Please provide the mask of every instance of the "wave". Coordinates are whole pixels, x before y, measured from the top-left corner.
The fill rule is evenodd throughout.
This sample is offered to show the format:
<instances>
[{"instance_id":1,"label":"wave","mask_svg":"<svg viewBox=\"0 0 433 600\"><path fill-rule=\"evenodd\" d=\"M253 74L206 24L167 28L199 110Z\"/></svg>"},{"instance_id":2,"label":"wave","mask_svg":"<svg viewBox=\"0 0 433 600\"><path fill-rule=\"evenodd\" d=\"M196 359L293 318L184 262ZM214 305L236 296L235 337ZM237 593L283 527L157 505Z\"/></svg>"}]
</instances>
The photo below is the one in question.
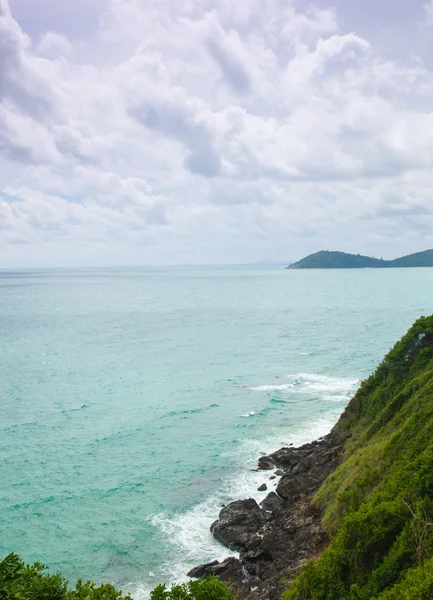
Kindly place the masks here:
<instances>
[{"instance_id":1,"label":"wave","mask_svg":"<svg viewBox=\"0 0 433 600\"><path fill-rule=\"evenodd\" d=\"M298 394L313 395L327 400L336 401L345 401L356 392L360 382L359 379L334 377L323 375L304 373L284 375L285 383L273 384L267 384L251 387L251 391L266 392L289 392L293 394Z\"/></svg>"},{"instance_id":2,"label":"wave","mask_svg":"<svg viewBox=\"0 0 433 600\"><path fill-rule=\"evenodd\" d=\"M249 388L253 391L285 391L289 390L293 388L293 384L289 384L273 385L268 384L255 387L253 387Z\"/></svg>"},{"instance_id":3,"label":"wave","mask_svg":"<svg viewBox=\"0 0 433 600\"><path fill-rule=\"evenodd\" d=\"M258 492L258 487L265 481L270 492L276 487L279 478L270 479L274 472L256 471L257 461L259 456L291 444L297 446L321 437L329 432L334 424L340 410L338 406L328 411L327 417L311 421L295 432L275 427L273 434L264 439L245 439L235 452L229 452L221 459L233 467L233 474L221 479L219 489L204 500L183 513L177 515L162 513L151 516L149 521L162 537L167 559L156 572L152 572L132 593L137 600L146 600L152 588L161 581L172 582L179 582L187 580L186 573L195 565L216 559L221 560L230 555L237 555L215 541L210 532L210 525L217 517L221 507L234 500L251 497L260 502L268 492ZM249 390L270 393L267 406L238 415L243 419L252 419L250 423L256 422L277 404L287 404L291 402L290 395L295 394L297 399L306 401L314 399L332 402L347 402L348 398L355 392L359 384L358 379L342 378L308 373L286 374L281 383L260 385Z\"/></svg>"},{"instance_id":4,"label":"wave","mask_svg":"<svg viewBox=\"0 0 433 600\"><path fill-rule=\"evenodd\" d=\"M220 406L214 403L207 407L195 408L179 410L173 410L161 415L160 419L166 418L183 415L189 415L198 414L213 408L217 408Z\"/></svg>"},{"instance_id":5,"label":"wave","mask_svg":"<svg viewBox=\"0 0 433 600\"><path fill-rule=\"evenodd\" d=\"M274 397L270 399L271 404L289 404L290 402L290 400L288 400L281 398L276 398Z\"/></svg>"},{"instance_id":6,"label":"wave","mask_svg":"<svg viewBox=\"0 0 433 600\"><path fill-rule=\"evenodd\" d=\"M66 414L72 412L77 412L87 408L89 408L90 404L89 403L85 403L79 407L73 408L64 409L60 411L62 415L63 414Z\"/></svg>"},{"instance_id":7,"label":"wave","mask_svg":"<svg viewBox=\"0 0 433 600\"><path fill-rule=\"evenodd\" d=\"M235 455L228 453L225 458L234 460L235 473L221 481L221 485L218 491L210 495L203 501L182 514L172 515L161 513L150 517L150 522L163 536L168 559L157 572L148 575L154 580L154 585L142 583L132 593L137 600L144 600L148 598L151 589L161 581L172 582L179 582L188 580L186 574L193 566L216 559L221 560L229 556L236 556L237 553L229 550L217 542L210 533L210 525L217 517L221 507L234 500L251 497L260 502L268 492L258 492L258 487L266 481L269 492L276 487L279 478L270 481L273 472L255 471L259 455L275 450L283 445L300 445L326 435L334 424L334 420L321 419L310 423L285 439L279 434L270 436L264 440L245 440Z\"/></svg>"}]
</instances>

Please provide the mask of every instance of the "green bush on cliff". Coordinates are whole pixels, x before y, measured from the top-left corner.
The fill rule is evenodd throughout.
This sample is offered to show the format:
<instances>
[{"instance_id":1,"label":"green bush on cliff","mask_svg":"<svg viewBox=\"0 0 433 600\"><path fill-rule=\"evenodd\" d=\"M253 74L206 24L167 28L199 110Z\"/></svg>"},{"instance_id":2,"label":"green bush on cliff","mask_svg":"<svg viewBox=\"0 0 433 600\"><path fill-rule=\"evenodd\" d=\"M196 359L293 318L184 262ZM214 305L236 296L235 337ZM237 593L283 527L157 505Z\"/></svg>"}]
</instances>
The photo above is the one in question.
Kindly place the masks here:
<instances>
[{"instance_id":1,"label":"green bush on cliff","mask_svg":"<svg viewBox=\"0 0 433 600\"><path fill-rule=\"evenodd\" d=\"M160 585L151 593L150 600L237 600L231 592L222 582L214 577L207 577L207 578L173 586L171 590L167 590L165 585Z\"/></svg>"},{"instance_id":2,"label":"green bush on cliff","mask_svg":"<svg viewBox=\"0 0 433 600\"><path fill-rule=\"evenodd\" d=\"M84 583L80 579L76 584L75 588L69 590L67 580L60 574L50 575L45 566L39 563L27 566L17 554L9 554L0 564L0 600L132 600L129 595L125 595L110 584L98 585L90 581ZM235 597L222 582L213 577L209 577L184 584L172 586L171 590L167 590L165 585L158 586L151 594L151 600L235 600Z\"/></svg>"},{"instance_id":3,"label":"green bush on cliff","mask_svg":"<svg viewBox=\"0 0 433 600\"><path fill-rule=\"evenodd\" d=\"M433 564L430 559L424 568L417 568L408 570L402 580L388 591L384 592L379 596L378 600L431 600L433 597Z\"/></svg>"},{"instance_id":4,"label":"green bush on cliff","mask_svg":"<svg viewBox=\"0 0 433 600\"><path fill-rule=\"evenodd\" d=\"M17 554L9 554L0 564L0 600L132 600L129 595L125 595L110 584L103 584L99 586L91 581L84 583L79 579L74 589L69 589L67 580L61 574L50 575L47 571L47 567L39 563L27 566Z\"/></svg>"},{"instance_id":5,"label":"green bush on cliff","mask_svg":"<svg viewBox=\"0 0 433 600\"><path fill-rule=\"evenodd\" d=\"M284 600L395 600L433 598L433 439L433 317L420 319L386 357L376 371L361 387L336 426L337 431L348 436L344 461L325 482L315 498L315 503L324 511L323 524L331 536L331 543L317 562L309 562L283 596Z\"/></svg>"}]
</instances>

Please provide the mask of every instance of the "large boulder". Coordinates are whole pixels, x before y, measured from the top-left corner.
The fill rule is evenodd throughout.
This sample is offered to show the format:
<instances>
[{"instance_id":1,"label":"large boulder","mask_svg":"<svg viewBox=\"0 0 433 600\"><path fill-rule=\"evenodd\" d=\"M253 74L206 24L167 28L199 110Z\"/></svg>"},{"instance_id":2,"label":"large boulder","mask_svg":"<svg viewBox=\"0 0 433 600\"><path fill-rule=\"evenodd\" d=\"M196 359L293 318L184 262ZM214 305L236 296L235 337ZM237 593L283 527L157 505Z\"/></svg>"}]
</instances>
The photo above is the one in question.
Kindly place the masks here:
<instances>
[{"instance_id":1,"label":"large boulder","mask_svg":"<svg viewBox=\"0 0 433 600\"><path fill-rule=\"evenodd\" d=\"M218 520L211 525L211 531L216 539L230 549L242 552L254 549L260 542L260 538L257 534L264 526L268 520L266 515L253 498L236 501L227 505L220 511Z\"/></svg>"},{"instance_id":2,"label":"large boulder","mask_svg":"<svg viewBox=\"0 0 433 600\"><path fill-rule=\"evenodd\" d=\"M275 517L277 516L283 507L284 501L278 494L273 491L272 490L260 504L261 508L266 511L270 512Z\"/></svg>"},{"instance_id":3,"label":"large boulder","mask_svg":"<svg viewBox=\"0 0 433 600\"><path fill-rule=\"evenodd\" d=\"M214 560L214 561L207 563L202 564L197 566L190 570L187 574L188 577L199 578L208 575L212 572L212 568L220 564L218 560Z\"/></svg>"},{"instance_id":4,"label":"large boulder","mask_svg":"<svg viewBox=\"0 0 433 600\"><path fill-rule=\"evenodd\" d=\"M275 463L271 456L263 456L258 459L258 469L261 470L270 470L274 469L275 465Z\"/></svg>"}]
</instances>

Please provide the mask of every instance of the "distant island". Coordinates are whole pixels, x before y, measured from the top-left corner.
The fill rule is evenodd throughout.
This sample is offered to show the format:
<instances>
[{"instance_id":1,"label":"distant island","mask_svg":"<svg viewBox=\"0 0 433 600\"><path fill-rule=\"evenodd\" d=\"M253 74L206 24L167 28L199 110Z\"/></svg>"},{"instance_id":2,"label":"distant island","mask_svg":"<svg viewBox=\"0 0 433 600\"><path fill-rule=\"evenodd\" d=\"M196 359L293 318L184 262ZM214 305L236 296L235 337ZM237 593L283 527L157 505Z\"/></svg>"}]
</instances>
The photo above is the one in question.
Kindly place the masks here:
<instances>
[{"instance_id":1,"label":"distant island","mask_svg":"<svg viewBox=\"0 0 433 600\"><path fill-rule=\"evenodd\" d=\"M342 269L365 268L398 268L421 267L433 267L433 249L416 253L392 260L387 260L371 257L346 253L338 251L320 251L310 255L286 267L286 269Z\"/></svg>"}]
</instances>

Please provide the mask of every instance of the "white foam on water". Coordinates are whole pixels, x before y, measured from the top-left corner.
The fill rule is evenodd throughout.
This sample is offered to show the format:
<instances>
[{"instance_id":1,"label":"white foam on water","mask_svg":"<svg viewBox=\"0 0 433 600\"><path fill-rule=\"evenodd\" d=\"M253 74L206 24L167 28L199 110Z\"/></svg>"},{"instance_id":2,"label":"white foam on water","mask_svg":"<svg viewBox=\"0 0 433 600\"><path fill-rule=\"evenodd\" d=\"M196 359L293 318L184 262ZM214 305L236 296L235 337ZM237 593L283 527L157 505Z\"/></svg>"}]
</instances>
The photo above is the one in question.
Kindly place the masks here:
<instances>
[{"instance_id":1,"label":"white foam on water","mask_svg":"<svg viewBox=\"0 0 433 600\"><path fill-rule=\"evenodd\" d=\"M263 440L246 440L235 456L235 466L240 470L226 479L219 490L211 495L205 500L184 513L173 517L163 513L153 516L150 523L163 534L167 541L167 553L171 560L163 564L152 588L140 585L133 596L138 600L144 600L148 598L151 589L161 580L170 584L188 580L186 573L195 565L238 555L217 542L210 532L210 525L216 519L223 505L238 499L253 498L260 502L276 487L279 478L270 481L273 471L253 471L257 466L258 458L261 454L271 452L289 444L296 446L314 440L327 434L334 424L334 420L322 419L308 424L297 432L284 436L280 432ZM265 492L259 492L257 488L265 482L269 489Z\"/></svg>"},{"instance_id":2,"label":"white foam on water","mask_svg":"<svg viewBox=\"0 0 433 600\"><path fill-rule=\"evenodd\" d=\"M162 533L166 541L168 560L155 575L155 582L151 588L144 585L139 586L133 596L138 600L146 600L149 596L150 591L160 580L169 584L188 580L186 573L194 566L214 560L222 560L231 555L238 555L217 542L210 533L210 525L216 519L223 505L238 499L253 498L259 502L276 487L279 478L270 481L273 471L256 471L258 457L289 445L298 446L326 435L333 427L337 415L335 411L331 417L310 422L296 432L284 432L277 430L265 439L257 440L245 440L235 454L227 454L224 458L235 467L235 473L224 480L219 490L186 512L173 516L162 513L151 517L151 524ZM290 393L314 394L326 401L337 402L346 401L356 390L359 384L359 380L304 373L284 376L288 383L273 385L262 385L250 389L254 391L290 391ZM267 492L258 492L258 487L265 482L268 487ZM254 410L239 416L245 418L253 416L257 413Z\"/></svg>"},{"instance_id":3,"label":"white foam on water","mask_svg":"<svg viewBox=\"0 0 433 600\"><path fill-rule=\"evenodd\" d=\"M324 375L311 374L307 373L300 373L298 374L291 374L284 376L288 383L278 384L268 384L251 387L251 391L268 392L274 391L287 392L295 394L303 394L314 395L330 401L344 401L354 394L360 383L358 379L332 377Z\"/></svg>"},{"instance_id":4,"label":"white foam on water","mask_svg":"<svg viewBox=\"0 0 433 600\"><path fill-rule=\"evenodd\" d=\"M293 381L294 386L304 386L319 391L347 391L355 389L359 384L359 380L350 378L335 377L305 373L301 373L296 375L285 375L286 378Z\"/></svg>"},{"instance_id":5,"label":"white foam on water","mask_svg":"<svg viewBox=\"0 0 433 600\"><path fill-rule=\"evenodd\" d=\"M292 389L294 386L294 384L285 384L275 385L265 384L267 385L263 385L249 388L253 391L284 391Z\"/></svg>"}]
</instances>

